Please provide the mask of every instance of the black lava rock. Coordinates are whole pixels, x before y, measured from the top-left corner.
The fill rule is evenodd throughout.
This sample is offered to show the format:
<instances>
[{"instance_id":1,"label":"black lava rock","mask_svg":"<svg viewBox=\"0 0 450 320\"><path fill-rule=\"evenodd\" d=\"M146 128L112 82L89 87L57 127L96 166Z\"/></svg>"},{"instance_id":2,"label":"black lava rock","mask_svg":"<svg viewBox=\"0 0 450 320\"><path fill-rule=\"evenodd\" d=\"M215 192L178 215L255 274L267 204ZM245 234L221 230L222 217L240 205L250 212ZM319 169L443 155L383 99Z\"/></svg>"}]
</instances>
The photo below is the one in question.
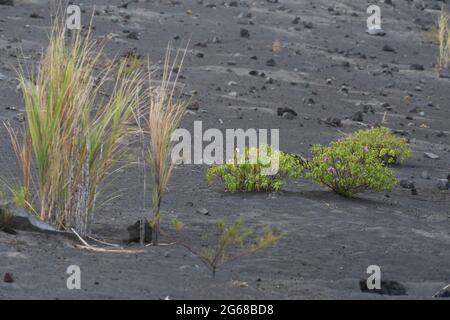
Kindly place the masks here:
<instances>
[{"instance_id":1,"label":"black lava rock","mask_svg":"<svg viewBox=\"0 0 450 320\"><path fill-rule=\"evenodd\" d=\"M411 64L410 66L410 70L423 71L425 70L423 65L419 64Z\"/></svg>"},{"instance_id":2,"label":"black lava rock","mask_svg":"<svg viewBox=\"0 0 450 320\"><path fill-rule=\"evenodd\" d=\"M250 34L249 30L242 28L240 31L240 36L243 38L250 38Z\"/></svg>"},{"instance_id":3,"label":"black lava rock","mask_svg":"<svg viewBox=\"0 0 450 320\"><path fill-rule=\"evenodd\" d=\"M386 281L382 280L381 283L381 288L379 289L368 289L367 286L367 280L360 280L360 290L365 293L371 293L383 295L389 295L394 296L405 295L407 294L406 289L403 285L395 281Z\"/></svg>"},{"instance_id":4,"label":"black lava rock","mask_svg":"<svg viewBox=\"0 0 450 320\"><path fill-rule=\"evenodd\" d=\"M292 116L296 116L298 115L293 109L285 107L286 108L277 108L277 114L278 116L282 116L286 113L290 113Z\"/></svg>"},{"instance_id":5,"label":"black lava rock","mask_svg":"<svg viewBox=\"0 0 450 320\"><path fill-rule=\"evenodd\" d=\"M400 182L400 186L405 189L413 189L415 188L415 184L414 181L408 180L401 180Z\"/></svg>"},{"instance_id":6,"label":"black lava rock","mask_svg":"<svg viewBox=\"0 0 450 320\"><path fill-rule=\"evenodd\" d=\"M137 221L136 223L128 227L127 228L129 235L129 242L140 242L141 222L142 221ZM145 223L144 230L144 239L145 243L151 243L152 241L152 229L149 223Z\"/></svg>"}]
</instances>

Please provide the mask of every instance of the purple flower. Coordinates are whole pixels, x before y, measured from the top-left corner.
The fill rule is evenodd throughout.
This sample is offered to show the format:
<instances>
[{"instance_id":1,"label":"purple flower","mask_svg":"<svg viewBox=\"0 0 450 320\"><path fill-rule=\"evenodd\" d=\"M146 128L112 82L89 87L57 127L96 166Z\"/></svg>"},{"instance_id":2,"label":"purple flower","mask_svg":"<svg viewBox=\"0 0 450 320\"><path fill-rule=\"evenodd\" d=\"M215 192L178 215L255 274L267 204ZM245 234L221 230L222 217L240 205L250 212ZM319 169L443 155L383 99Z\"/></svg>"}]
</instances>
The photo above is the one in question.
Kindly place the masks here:
<instances>
[{"instance_id":1,"label":"purple flower","mask_svg":"<svg viewBox=\"0 0 450 320\"><path fill-rule=\"evenodd\" d=\"M336 168L332 166L328 167L327 171L333 174L336 174L337 172Z\"/></svg>"},{"instance_id":2,"label":"purple flower","mask_svg":"<svg viewBox=\"0 0 450 320\"><path fill-rule=\"evenodd\" d=\"M364 146L364 150L365 152L369 152L369 148L366 144L366 146Z\"/></svg>"},{"instance_id":3,"label":"purple flower","mask_svg":"<svg viewBox=\"0 0 450 320\"><path fill-rule=\"evenodd\" d=\"M329 161L329 157L325 156L324 156L322 161L325 162Z\"/></svg>"}]
</instances>

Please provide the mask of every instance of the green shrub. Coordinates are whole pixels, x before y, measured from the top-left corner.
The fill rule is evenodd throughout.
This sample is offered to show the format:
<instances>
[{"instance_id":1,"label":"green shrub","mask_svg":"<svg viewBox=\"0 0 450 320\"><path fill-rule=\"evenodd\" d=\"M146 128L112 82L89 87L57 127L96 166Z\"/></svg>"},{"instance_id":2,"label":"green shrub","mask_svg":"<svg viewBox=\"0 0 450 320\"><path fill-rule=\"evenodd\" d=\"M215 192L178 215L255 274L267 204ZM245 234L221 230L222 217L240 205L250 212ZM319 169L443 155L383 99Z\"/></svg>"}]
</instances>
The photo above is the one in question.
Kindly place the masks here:
<instances>
[{"instance_id":1,"label":"green shrub","mask_svg":"<svg viewBox=\"0 0 450 320\"><path fill-rule=\"evenodd\" d=\"M379 159L386 164L391 164L402 163L407 159L411 157L412 153L406 139L395 136L391 130L387 128L382 127L380 128L376 128L357 131L346 138L350 140L355 140L362 144L367 146L376 152Z\"/></svg>"},{"instance_id":2,"label":"green shrub","mask_svg":"<svg viewBox=\"0 0 450 320\"><path fill-rule=\"evenodd\" d=\"M259 148L247 148L242 152L236 151L233 160L226 164L222 165L214 165L208 170L207 177L209 183L212 183L218 176L222 180L228 191L233 192L241 191L244 192L279 191L285 184L284 178L298 178L304 169L302 162L297 156L285 153L281 151L272 151L271 146L262 146ZM263 169L270 169L271 165L269 161L262 161L262 151L269 157L273 156L278 157L279 161L278 170L274 175L264 175L262 172ZM255 158L257 161L250 161Z\"/></svg>"},{"instance_id":3,"label":"green shrub","mask_svg":"<svg viewBox=\"0 0 450 320\"><path fill-rule=\"evenodd\" d=\"M212 276L215 277L217 269L225 263L231 262L274 246L279 242L279 240L286 236L286 232L276 234L266 228L263 234L257 237L254 230L243 228L241 219L238 219L230 224L226 224L222 219L218 221L216 227L216 239L214 243L201 249L197 249L193 248L181 241L176 242L188 249L192 253L198 257L208 268L212 272ZM172 223L178 233L183 229L183 223L175 218Z\"/></svg>"},{"instance_id":4,"label":"green shrub","mask_svg":"<svg viewBox=\"0 0 450 320\"><path fill-rule=\"evenodd\" d=\"M330 188L336 193L346 197L350 197L357 193L367 189L378 191L391 190L397 181L393 173L379 158L379 150L357 140L353 139L346 139L333 142L328 146L316 145L312 148L313 159L308 163L307 168L306 177Z\"/></svg>"}]
</instances>

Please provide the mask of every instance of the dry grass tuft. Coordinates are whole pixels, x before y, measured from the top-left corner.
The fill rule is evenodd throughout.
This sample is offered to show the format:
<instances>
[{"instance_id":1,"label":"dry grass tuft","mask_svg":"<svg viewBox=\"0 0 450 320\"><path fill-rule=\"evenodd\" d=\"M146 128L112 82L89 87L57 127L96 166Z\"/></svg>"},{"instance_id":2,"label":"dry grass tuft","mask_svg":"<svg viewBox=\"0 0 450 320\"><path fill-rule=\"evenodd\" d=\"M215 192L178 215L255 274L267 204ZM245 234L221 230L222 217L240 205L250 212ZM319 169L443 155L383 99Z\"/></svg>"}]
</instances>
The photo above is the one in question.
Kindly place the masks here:
<instances>
[{"instance_id":1,"label":"dry grass tuft","mask_svg":"<svg viewBox=\"0 0 450 320\"><path fill-rule=\"evenodd\" d=\"M34 205L28 197L33 194L31 183L32 170L36 168L37 209L42 220L64 228L73 227L82 235L89 234L99 186L109 173L116 158L124 152L125 140L131 129L127 125L133 118L133 110L138 107L138 94L142 87L142 74L140 68L130 71L124 62L120 63L116 70L114 61L100 67L99 59L103 54L104 45L93 38L90 26L87 32L74 32L69 40L66 36L67 32L64 26L65 19L62 17L54 22L48 46L42 55L36 72L30 74L19 68L18 74L26 112L26 129L20 132L8 127L13 147L21 165L24 194L30 207ZM112 92L108 99L104 97L104 90Z\"/></svg>"},{"instance_id":2,"label":"dry grass tuft","mask_svg":"<svg viewBox=\"0 0 450 320\"><path fill-rule=\"evenodd\" d=\"M161 211L161 201L164 194L173 169L173 164L171 160L171 155L173 144L171 140L173 132L179 125L186 111L187 103L179 100L175 95L179 74L178 70L183 63L186 51L178 50L172 62L171 53L171 48L169 45L166 55L161 83L155 91L149 92L148 105L148 117L146 123L146 128L150 137L148 155L148 162L152 169L153 179L152 201L153 217L151 223L153 230L153 244L157 245L159 241Z\"/></svg>"}]
</instances>

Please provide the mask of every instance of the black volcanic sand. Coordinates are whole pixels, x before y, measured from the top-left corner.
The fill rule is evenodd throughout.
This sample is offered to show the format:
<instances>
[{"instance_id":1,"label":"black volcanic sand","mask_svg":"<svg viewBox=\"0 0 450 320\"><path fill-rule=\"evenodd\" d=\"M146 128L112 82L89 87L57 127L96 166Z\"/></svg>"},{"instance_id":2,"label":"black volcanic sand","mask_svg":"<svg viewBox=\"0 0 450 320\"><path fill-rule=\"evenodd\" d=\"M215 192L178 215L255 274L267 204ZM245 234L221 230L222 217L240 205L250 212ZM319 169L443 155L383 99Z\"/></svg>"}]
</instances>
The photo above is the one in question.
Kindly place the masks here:
<instances>
[{"instance_id":1,"label":"black volcanic sand","mask_svg":"<svg viewBox=\"0 0 450 320\"><path fill-rule=\"evenodd\" d=\"M228 194L219 183L209 187L205 179L206 165L185 165L176 167L163 205L165 229L174 216L186 223L185 242L197 248L212 243L202 237L221 217L228 222L241 217L247 226L261 230L267 227L289 233L276 247L224 266L214 280L198 259L179 245L147 247L144 253L96 253L76 248L77 242L61 237L21 231L17 236L0 232L0 298L90 299L94 298L171 299L301 299L394 298L390 296L360 292L359 280L365 278L368 265L380 265L383 280L400 282L408 293L398 298L431 298L434 292L450 282L450 191L439 191L435 185L437 179L445 179L450 171L449 120L450 79L439 77L435 69L437 47L423 34L432 28L438 14L440 1L415 1L393 0L395 6L381 3L385 37L365 34L368 1L285 0L273 1L141 1L118 9L121 1L83 1L83 23L88 23L94 2L98 13L93 19L97 37L111 37L108 51L135 49L159 66L169 39L176 46L183 46L191 39L182 75L186 90L200 109L188 112L182 126L192 131L194 120L202 120L204 128L280 128L280 149L305 155L313 143L325 143L371 124L384 124L409 138L414 155L407 163L394 169L399 179L414 180L418 196L399 186L390 194L365 192L352 199L346 199L305 180L291 182L282 192L270 194ZM21 126L23 107L13 68L17 65L18 47L33 62L46 42L50 16L47 2L43 0L17 1L15 6L0 6L0 118ZM97 211L94 234L117 244L127 237L126 226L134 223L149 208L150 195L144 209L141 167L129 167L106 190L121 195ZM5 129L0 125L0 174L12 184L20 175ZM82 269L82 291L66 290L66 268L74 263ZM293 108L299 115L290 120L276 115L279 107ZM342 119L342 127L330 126L320 119ZM365 109L363 122L351 121L352 115ZM3 276L7 271L13 275L14 283L3 283ZM431 152L440 156L436 161L425 157L423 152ZM280 51L272 52L274 41L283 45ZM241 28L249 30L249 38L240 37ZM124 245L126 249L139 250L139 245ZM248 75L252 69L266 77ZM420 64L424 70L415 70L411 64ZM197 213L206 207L210 214ZM431 179L421 178L425 170Z\"/></svg>"}]
</instances>

